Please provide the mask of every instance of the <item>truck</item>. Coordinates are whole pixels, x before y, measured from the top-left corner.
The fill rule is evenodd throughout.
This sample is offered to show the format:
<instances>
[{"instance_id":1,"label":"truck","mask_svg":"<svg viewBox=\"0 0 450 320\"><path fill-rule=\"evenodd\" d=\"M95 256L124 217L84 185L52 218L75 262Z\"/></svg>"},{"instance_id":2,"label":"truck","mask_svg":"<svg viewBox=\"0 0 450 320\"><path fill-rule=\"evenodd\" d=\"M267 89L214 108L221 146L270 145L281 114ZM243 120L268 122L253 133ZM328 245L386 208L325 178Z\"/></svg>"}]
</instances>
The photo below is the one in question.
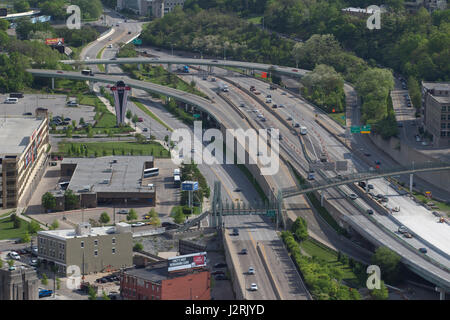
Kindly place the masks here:
<instances>
[{"instance_id":1,"label":"truck","mask_svg":"<svg viewBox=\"0 0 450 320\"><path fill-rule=\"evenodd\" d=\"M300 126L300 134L302 135L306 135L307 133L307 128L304 126Z\"/></svg>"},{"instance_id":2,"label":"truck","mask_svg":"<svg viewBox=\"0 0 450 320\"><path fill-rule=\"evenodd\" d=\"M86 70L83 70L82 69L81 74L85 75L94 76L94 75L93 71L89 69L84 69Z\"/></svg>"},{"instance_id":3,"label":"truck","mask_svg":"<svg viewBox=\"0 0 450 320\"><path fill-rule=\"evenodd\" d=\"M224 92L228 92L229 91L228 86L228 85L223 82L220 82L219 85L219 89Z\"/></svg>"}]
</instances>

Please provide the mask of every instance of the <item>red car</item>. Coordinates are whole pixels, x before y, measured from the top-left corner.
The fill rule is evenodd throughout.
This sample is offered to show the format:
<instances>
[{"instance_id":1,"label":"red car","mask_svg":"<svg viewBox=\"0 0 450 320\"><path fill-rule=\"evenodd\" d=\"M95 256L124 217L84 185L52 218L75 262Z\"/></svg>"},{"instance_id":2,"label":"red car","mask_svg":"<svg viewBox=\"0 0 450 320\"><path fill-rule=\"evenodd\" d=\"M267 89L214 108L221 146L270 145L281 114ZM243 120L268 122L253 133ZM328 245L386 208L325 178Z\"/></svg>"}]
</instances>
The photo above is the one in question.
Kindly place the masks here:
<instances>
[{"instance_id":1,"label":"red car","mask_svg":"<svg viewBox=\"0 0 450 320\"><path fill-rule=\"evenodd\" d=\"M139 117L138 120L138 122L143 122L143 118Z\"/></svg>"},{"instance_id":2,"label":"red car","mask_svg":"<svg viewBox=\"0 0 450 320\"><path fill-rule=\"evenodd\" d=\"M61 73L62 75L63 71L57 71L57 73Z\"/></svg>"},{"instance_id":3,"label":"red car","mask_svg":"<svg viewBox=\"0 0 450 320\"><path fill-rule=\"evenodd\" d=\"M292 71L297 72L299 71L296 69L292 69Z\"/></svg>"}]
</instances>

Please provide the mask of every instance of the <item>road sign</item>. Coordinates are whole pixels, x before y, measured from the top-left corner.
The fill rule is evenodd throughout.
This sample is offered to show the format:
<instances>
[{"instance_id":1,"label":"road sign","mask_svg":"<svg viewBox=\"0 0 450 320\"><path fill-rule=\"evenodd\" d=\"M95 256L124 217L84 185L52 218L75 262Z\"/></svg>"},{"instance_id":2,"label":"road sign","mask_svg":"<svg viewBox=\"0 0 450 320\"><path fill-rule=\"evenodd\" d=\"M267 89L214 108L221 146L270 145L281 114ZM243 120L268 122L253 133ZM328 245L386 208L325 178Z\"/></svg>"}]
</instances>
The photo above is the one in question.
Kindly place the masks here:
<instances>
[{"instance_id":1,"label":"road sign","mask_svg":"<svg viewBox=\"0 0 450 320\"><path fill-rule=\"evenodd\" d=\"M360 133L361 131L361 127L357 126L351 126L351 133Z\"/></svg>"},{"instance_id":2,"label":"road sign","mask_svg":"<svg viewBox=\"0 0 450 320\"><path fill-rule=\"evenodd\" d=\"M346 117L344 115L340 117L343 119L344 121Z\"/></svg>"},{"instance_id":3,"label":"road sign","mask_svg":"<svg viewBox=\"0 0 450 320\"><path fill-rule=\"evenodd\" d=\"M182 184L182 191L194 191L198 190L198 182L196 181L184 181Z\"/></svg>"},{"instance_id":4,"label":"road sign","mask_svg":"<svg viewBox=\"0 0 450 320\"><path fill-rule=\"evenodd\" d=\"M275 217L276 214L276 210L267 210L266 215L270 217Z\"/></svg>"},{"instance_id":5,"label":"road sign","mask_svg":"<svg viewBox=\"0 0 450 320\"><path fill-rule=\"evenodd\" d=\"M361 133L364 134L370 134L371 130L371 125L364 125L366 126L362 126L361 129Z\"/></svg>"},{"instance_id":6,"label":"road sign","mask_svg":"<svg viewBox=\"0 0 450 320\"><path fill-rule=\"evenodd\" d=\"M64 44L64 38L47 38L45 41L46 45L60 45Z\"/></svg>"},{"instance_id":7,"label":"road sign","mask_svg":"<svg viewBox=\"0 0 450 320\"><path fill-rule=\"evenodd\" d=\"M137 38L133 40L132 43L136 45L142 45L142 40Z\"/></svg>"},{"instance_id":8,"label":"road sign","mask_svg":"<svg viewBox=\"0 0 450 320\"><path fill-rule=\"evenodd\" d=\"M201 114L193 114L193 117L198 119L199 118L201 117Z\"/></svg>"}]
</instances>

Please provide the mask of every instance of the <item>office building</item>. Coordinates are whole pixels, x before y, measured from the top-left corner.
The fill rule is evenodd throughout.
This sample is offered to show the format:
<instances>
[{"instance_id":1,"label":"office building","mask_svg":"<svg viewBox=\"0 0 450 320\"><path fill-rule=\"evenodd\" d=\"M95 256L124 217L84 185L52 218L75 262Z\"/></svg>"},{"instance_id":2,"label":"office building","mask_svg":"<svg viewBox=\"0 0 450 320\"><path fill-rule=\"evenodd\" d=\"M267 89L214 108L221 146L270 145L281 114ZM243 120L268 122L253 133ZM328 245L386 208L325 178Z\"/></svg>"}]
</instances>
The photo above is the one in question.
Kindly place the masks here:
<instances>
[{"instance_id":1,"label":"office building","mask_svg":"<svg viewBox=\"0 0 450 320\"><path fill-rule=\"evenodd\" d=\"M81 223L74 229L43 231L38 231L38 258L44 265L49 266L55 265L58 269L59 274L67 275L67 268L72 265L78 266L82 275L98 272L108 272L132 266L132 247L133 245L131 227L128 223L118 223L114 226L92 228L89 223Z\"/></svg>"},{"instance_id":2,"label":"office building","mask_svg":"<svg viewBox=\"0 0 450 320\"><path fill-rule=\"evenodd\" d=\"M45 109L36 109L36 117L16 117L0 118L0 208L4 209L25 206L27 202L31 197L33 191L45 167L49 145L48 115Z\"/></svg>"},{"instance_id":3,"label":"office building","mask_svg":"<svg viewBox=\"0 0 450 320\"><path fill-rule=\"evenodd\" d=\"M436 147L450 147L450 82L422 82L422 100L424 111L424 129L433 136L433 145Z\"/></svg>"},{"instance_id":4,"label":"office building","mask_svg":"<svg viewBox=\"0 0 450 320\"><path fill-rule=\"evenodd\" d=\"M2 268L0 268L0 300L38 300L38 291L39 281L36 272L33 268L24 266L16 266L14 270L9 270L8 264L4 263Z\"/></svg>"}]
</instances>

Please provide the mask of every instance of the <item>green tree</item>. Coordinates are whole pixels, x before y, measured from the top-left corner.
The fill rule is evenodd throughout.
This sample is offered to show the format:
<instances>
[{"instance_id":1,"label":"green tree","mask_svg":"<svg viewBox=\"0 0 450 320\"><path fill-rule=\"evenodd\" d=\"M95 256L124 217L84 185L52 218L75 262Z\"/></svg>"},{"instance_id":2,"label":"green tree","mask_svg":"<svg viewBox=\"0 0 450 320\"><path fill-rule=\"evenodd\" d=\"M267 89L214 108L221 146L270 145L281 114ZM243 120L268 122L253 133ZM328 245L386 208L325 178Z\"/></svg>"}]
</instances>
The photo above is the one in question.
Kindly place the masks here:
<instances>
[{"instance_id":1,"label":"green tree","mask_svg":"<svg viewBox=\"0 0 450 320\"><path fill-rule=\"evenodd\" d=\"M52 223L50 227L52 231L53 230L54 230L58 228L59 227L59 223L57 219L55 219Z\"/></svg>"},{"instance_id":2,"label":"green tree","mask_svg":"<svg viewBox=\"0 0 450 320\"><path fill-rule=\"evenodd\" d=\"M48 285L48 278L46 274L44 272L42 275L41 283L44 285Z\"/></svg>"},{"instance_id":3,"label":"green tree","mask_svg":"<svg viewBox=\"0 0 450 320\"><path fill-rule=\"evenodd\" d=\"M79 120L79 124L82 125L86 124L85 123L85 121L83 117L82 116Z\"/></svg>"},{"instance_id":4,"label":"green tree","mask_svg":"<svg viewBox=\"0 0 450 320\"><path fill-rule=\"evenodd\" d=\"M65 192L65 209L68 210L72 210L78 207L79 201L77 195L74 194L72 190L68 189Z\"/></svg>"},{"instance_id":5,"label":"green tree","mask_svg":"<svg viewBox=\"0 0 450 320\"><path fill-rule=\"evenodd\" d=\"M138 121L139 121L139 117L137 115L133 115L132 119L132 123L135 125L135 129Z\"/></svg>"},{"instance_id":6,"label":"green tree","mask_svg":"<svg viewBox=\"0 0 450 320\"><path fill-rule=\"evenodd\" d=\"M56 278L56 289L59 290L60 290L61 286L61 282L60 278Z\"/></svg>"},{"instance_id":7,"label":"green tree","mask_svg":"<svg viewBox=\"0 0 450 320\"><path fill-rule=\"evenodd\" d=\"M39 222L38 224L35 220L31 220L31 221L28 226L28 230L31 235L36 234L38 230L39 232L40 227Z\"/></svg>"},{"instance_id":8,"label":"green tree","mask_svg":"<svg viewBox=\"0 0 450 320\"><path fill-rule=\"evenodd\" d=\"M105 300L111 300L111 299L104 290L103 292L102 290L102 299Z\"/></svg>"},{"instance_id":9,"label":"green tree","mask_svg":"<svg viewBox=\"0 0 450 320\"><path fill-rule=\"evenodd\" d=\"M14 223L13 224L14 229L19 229L21 226L21 221L17 216L15 213L10 216L10 220Z\"/></svg>"},{"instance_id":10,"label":"green tree","mask_svg":"<svg viewBox=\"0 0 450 320\"><path fill-rule=\"evenodd\" d=\"M30 3L29 5L28 1L22 0L18 1L15 1L14 4L14 10L19 13L29 11L30 9Z\"/></svg>"},{"instance_id":11,"label":"green tree","mask_svg":"<svg viewBox=\"0 0 450 320\"><path fill-rule=\"evenodd\" d=\"M0 270L3 266L3 262L0 258Z\"/></svg>"},{"instance_id":12,"label":"green tree","mask_svg":"<svg viewBox=\"0 0 450 320\"><path fill-rule=\"evenodd\" d=\"M126 218L127 218L128 221L130 221L138 219L138 216L135 210L134 209L130 209L129 213L128 213Z\"/></svg>"},{"instance_id":13,"label":"green tree","mask_svg":"<svg viewBox=\"0 0 450 320\"><path fill-rule=\"evenodd\" d=\"M186 217L183 213L181 209L181 207L178 207L179 210L176 211L173 218L174 218L174 222L178 224L181 224L185 221Z\"/></svg>"},{"instance_id":14,"label":"green tree","mask_svg":"<svg viewBox=\"0 0 450 320\"><path fill-rule=\"evenodd\" d=\"M97 300L97 293L95 289L91 286L89 286L88 293L88 297L89 295L88 299L91 300Z\"/></svg>"},{"instance_id":15,"label":"green tree","mask_svg":"<svg viewBox=\"0 0 450 320\"><path fill-rule=\"evenodd\" d=\"M371 297L375 300L387 300L389 297L389 293L387 288L384 283L384 281L380 281L380 289L374 289L370 291L370 293Z\"/></svg>"},{"instance_id":16,"label":"green tree","mask_svg":"<svg viewBox=\"0 0 450 320\"><path fill-rule=\"evenodd\" d=\"M29 233L27 232L25 232L25 233L21 240L23 244L24 243L29 243L31 241L31 237Z\"/></svg>"},{"instance_id":17,"label":"green tree","mask_svg":"<svg viewBox=\"0 0 450 320\"><path fill-rule=\"evenodd\" d=\"M130 120L132 118L132 114L131 110L127 110L126 113L126 118Z\"/></svg>"},{"instance_id":18,"label":"green tree","mask_svg":"<svg viewBox=\"0 0 450 320\"><path fill-rule=\"evenodd\" d=\"M137 133L135 135L136 142L140 144L144 143L145 141L146 140L144 135Z\"/></svg>"},{"instance_id":19,"label":"green tree","mask_svg":"<svg viewBox=\"0 0 450 320\"><path fill-rule=\"evenodd\" d=\"M292 233L293 231L295 237L298 241L302 241L307 239L308 237L307 225L306 220L301 217L298 217L292 226Z\"/></svg>"},{"instance_id":20,"label":"green tree","mask_svg":"<svg viewBox=\"0 0 450 320\"><path fill-rule=\"evenodd\" d=\"M395 283L398 279L399 274L400 270L400 265L401 257L393 251L386 247L380 247L376 249L376 250L371 259L372 264L379 266L382 272L384 280L389 283Z\"/></svg>"},{"instance_id":21,"label":"green tree","mask_svg":"<svg viewBox=\"0 0 450 320\"><path fill-rule=\"evenodd\" d=\"M143 244L139 242L137 242L133 247L133 251L134 251L138 252L143 250Z\"/></svg>"},{"instance_id":22,"label":"green tree","mask_svg":"<svg viewBox=\"0 0 450 320\"><path fill-rule=\"evenodd\" d=\"M14 266L15 262L15 261L11 259L10 258L7 262L10 268Z\"/></svg>"},{"instance_id":23,"label":"green tree","mask_svg":"<svg viewBox=\"0 0 450 320\"><path fill-rule=\"evenodd\" d=\"M42 197L41 202L43 207L47 210L54 210L56 207L56 198L50 192L46 192Z\"/></svg>"},{"instance_id":24,"label":"green tree","mask_svg":"<svg viewBox=\"0 0 450 320\"><path fill-rule=\"evenodd\" d=\"M107 224L110 220L110 217L107 212L102 212L99 219L99 222L103 224Z\"/></svg>"}]
</instances>

